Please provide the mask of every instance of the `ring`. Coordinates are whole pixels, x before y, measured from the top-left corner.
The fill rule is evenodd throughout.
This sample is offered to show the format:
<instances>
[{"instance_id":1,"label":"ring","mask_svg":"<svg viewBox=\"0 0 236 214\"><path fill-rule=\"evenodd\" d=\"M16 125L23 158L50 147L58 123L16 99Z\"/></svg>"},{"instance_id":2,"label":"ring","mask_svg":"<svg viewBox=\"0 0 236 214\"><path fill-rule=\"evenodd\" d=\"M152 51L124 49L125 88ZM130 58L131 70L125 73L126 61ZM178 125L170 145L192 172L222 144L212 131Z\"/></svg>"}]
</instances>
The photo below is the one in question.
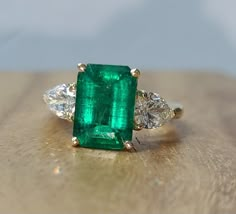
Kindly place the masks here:
<instances>
[{"instance_id":1,"label":"ring","mask_svg":"<svg viewBox=\"0 0 236 214\"><path fill-rule=\"evenodd\" d=\"M134 149L132 138L133 130L154 129L162 126L166 123L173 119L177 119L181 117L183 113L183 107L179 104L169 103L158 94L153 92L149 92L137 89L137 82L141 72L137 69L131 69L127 66L92 64L83 64L81 63L77 66L79 71L76 83L62 84L58 85L44 93L43 98L51 111L60 118L73 122L73 133L72 142L73 146L77 146L97 149L120 150L130 150Z\"/></svg>"}]
</instances>

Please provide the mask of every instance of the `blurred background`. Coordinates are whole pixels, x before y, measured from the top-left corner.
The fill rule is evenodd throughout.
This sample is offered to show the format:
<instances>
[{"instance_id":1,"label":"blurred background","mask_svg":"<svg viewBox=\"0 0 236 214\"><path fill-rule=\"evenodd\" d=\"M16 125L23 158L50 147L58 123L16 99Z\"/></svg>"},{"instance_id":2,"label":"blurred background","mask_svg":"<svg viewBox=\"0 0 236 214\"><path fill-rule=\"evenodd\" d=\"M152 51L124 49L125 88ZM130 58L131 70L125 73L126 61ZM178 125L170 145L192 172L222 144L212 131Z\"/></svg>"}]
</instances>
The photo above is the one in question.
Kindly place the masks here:
<instances>
[{"instance_id":1,"label":"blurred background","mask_svg":"<svg viewBox=\"0 0 236 214\"><path fill-rule=\"evenodd\" d=\"M28 0L0 0L0 70L4 71L21 70L19 71L32 70L36 71L43 70L54 70L75 69L77 62L86 62L109 64L124 64L145 69L208 70L236 75L236 0L230 0L118 0L42 0L38 1Z\"/></svg>"}]
</instances>

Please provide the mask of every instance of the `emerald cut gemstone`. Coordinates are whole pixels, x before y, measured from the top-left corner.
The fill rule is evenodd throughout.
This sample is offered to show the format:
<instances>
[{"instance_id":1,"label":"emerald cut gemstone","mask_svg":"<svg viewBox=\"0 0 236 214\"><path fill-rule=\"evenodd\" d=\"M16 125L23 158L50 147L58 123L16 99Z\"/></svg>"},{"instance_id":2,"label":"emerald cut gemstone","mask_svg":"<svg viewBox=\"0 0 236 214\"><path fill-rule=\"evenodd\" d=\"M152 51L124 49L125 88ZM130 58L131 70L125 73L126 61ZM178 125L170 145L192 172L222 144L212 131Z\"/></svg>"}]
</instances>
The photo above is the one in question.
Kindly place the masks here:
<instances>
[{"instance_id":1,"label":"emerald cut gemstone","mask_svg":"<svg viewBox=\"0 0 236 214\"><path fill-rule=\"evenodd\" d=\"M103 149L120 150L124 149L124 141L132 141L132 134L134 119L134 114L135 98L137 86L137 79L131 75L130 68L126 66L106 65L88 64L84 72L78 72L76 98L74 122L73 136L77 138L81 147Z\"/></svg>"}]
</instances>

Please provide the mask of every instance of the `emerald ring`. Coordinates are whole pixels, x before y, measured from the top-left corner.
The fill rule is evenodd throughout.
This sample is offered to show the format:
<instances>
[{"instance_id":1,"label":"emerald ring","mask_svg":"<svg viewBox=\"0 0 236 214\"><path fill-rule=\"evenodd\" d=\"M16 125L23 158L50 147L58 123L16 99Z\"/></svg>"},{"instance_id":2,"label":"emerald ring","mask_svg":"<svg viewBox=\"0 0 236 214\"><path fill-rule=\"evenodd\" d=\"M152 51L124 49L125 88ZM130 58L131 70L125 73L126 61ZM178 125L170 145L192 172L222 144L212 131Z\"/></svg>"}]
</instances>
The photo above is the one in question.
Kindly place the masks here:
<instances>
[{"instance_id":1,"label":"emerald ring","mask_svg":"<svg viewBox=\"0 0 236 214\"><path fill-rule=\"evenodd\" d=\"M50 110L60 118L73 122L73 133L72 140L73 146L77 146L98 149L121 150L125 149L129 150L134 149L132 138L133 130L150 129L154 129L162 126L170 120L180 118L183 113L183 107L178 104L170 104L157 93L137 89L137 85L140 72L138 69L131 69L127 66L91 64L79 64L78 66L78 75L76 83L60 84L45 92L43 98Z\"/></svg>"}]
</instances>

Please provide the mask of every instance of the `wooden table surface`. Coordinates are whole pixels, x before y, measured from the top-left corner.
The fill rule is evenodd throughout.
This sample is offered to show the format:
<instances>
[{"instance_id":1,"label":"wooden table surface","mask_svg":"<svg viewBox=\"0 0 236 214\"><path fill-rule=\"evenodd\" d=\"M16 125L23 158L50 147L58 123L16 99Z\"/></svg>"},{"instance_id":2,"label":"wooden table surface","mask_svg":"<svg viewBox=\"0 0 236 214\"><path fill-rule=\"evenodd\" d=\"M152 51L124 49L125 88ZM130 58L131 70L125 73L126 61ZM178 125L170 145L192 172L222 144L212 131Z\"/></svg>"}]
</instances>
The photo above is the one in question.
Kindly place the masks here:
<instances>
[{"instance_id":1,"label":"wooden table surface","mask_svg":"<svg viewBox=\"0 0 236 214\"><path fill-rule=\"evenodd\" d=\"M137 151L132 153L72 148L71 143L72 124L58 119L48 111L42 100L42 95L45 90L60 83L73 82L76 78L76 73L4 73L0 74L0 97L1 101L0 112L0 212L6 214L22 213L26 214L39 213L107 213L118 214L133 213L137 214L142 213L181 214L185 213L208 214L236 213L236 80L231 77L227 77L217 74L204 73L164 72L153 73L143 72L139 84L139 88L158 92L168 100L180 100L185 107L184 117L158 130L142 131L135 133L141 144L134 141Z\"/></svg>"}]
</instances>

